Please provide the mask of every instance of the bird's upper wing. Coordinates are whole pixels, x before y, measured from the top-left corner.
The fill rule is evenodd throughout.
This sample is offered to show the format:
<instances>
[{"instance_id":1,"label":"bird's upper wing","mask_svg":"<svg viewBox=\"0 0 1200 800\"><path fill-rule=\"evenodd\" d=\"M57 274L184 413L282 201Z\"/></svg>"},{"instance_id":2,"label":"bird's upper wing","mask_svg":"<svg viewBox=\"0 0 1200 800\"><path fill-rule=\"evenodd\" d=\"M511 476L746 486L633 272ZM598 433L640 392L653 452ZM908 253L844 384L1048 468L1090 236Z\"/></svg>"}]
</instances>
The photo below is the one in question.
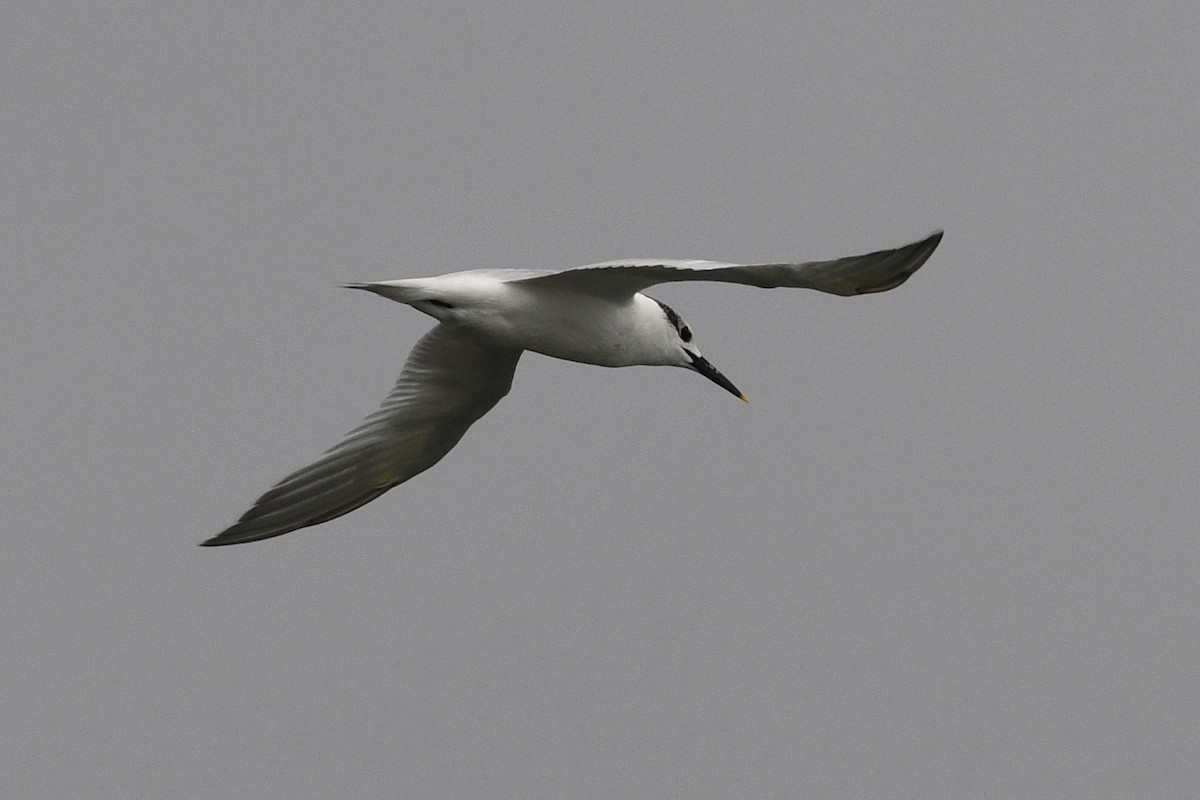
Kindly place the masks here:
<instances>
[{"instance_id":1,"label":"bird's upper wing","mask_svg":"<svg viewBox=\"0 0 1200 800\"><path fill-rule=\"evenodd\" d=\"M713 281L744 284L764 288L788 287L807 288L844 296L886 291L898 286L923 265L939 244L943 233L939 231L924 239L901 247L832 260L801 263L743 264L691 260L623 259L515 279L511 282L569 288L608 294L630 294L659 283L683 281Z\"/></svg>"},{"instance_id":2,"label":"bird's upper wing","mask_svg":"<svg viewBox=\"0 0 1200 800\"><path fill-rule=\"evenodd\" d=\"M202 544L209 546L232 544L272 537L344 515L435 464L458 442L469 426L494 406L509 391L521 349L495 347L462 330L440 324L420 339L410 354L398 380L381 407L314 463L289 475L264 494L233 526Z\"/></svg>"}]
</instances>

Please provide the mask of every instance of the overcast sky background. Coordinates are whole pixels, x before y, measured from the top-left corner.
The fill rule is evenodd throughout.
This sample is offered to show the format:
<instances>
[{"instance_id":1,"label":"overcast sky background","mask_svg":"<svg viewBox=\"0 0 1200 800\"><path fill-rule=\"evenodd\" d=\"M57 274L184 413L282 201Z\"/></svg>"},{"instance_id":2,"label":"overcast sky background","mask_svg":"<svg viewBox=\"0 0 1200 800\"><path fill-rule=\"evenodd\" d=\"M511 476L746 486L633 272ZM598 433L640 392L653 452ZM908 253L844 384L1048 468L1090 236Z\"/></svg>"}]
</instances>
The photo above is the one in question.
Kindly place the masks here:
<instances>
[{"instance_id":1,"label":"overcast sky background","mask_svg":"<svg viewBox=\"0 0 1200 800\"><path fill-rule=\"evenodd\" d=\"M1200 217L1200 12L1194 3L549 3L12 3L0 23L2 474L0 478L0 771L7 797L1192 798L1200 795L1200 407L1197 221ZM486 267L565 267L628 255L764 261L834 257L902 244L940 227L946 240L923 270L896 292L860 298L690 283L651 291L686 316L704 353L752 399L749 406L683 369L600 369L526 355L506 399L437 467L346 518L270 541L214 550L195 545L233 522L264 489L332 444L380 402L431 319L337 284Z\"/></svg>"}]
</instances>

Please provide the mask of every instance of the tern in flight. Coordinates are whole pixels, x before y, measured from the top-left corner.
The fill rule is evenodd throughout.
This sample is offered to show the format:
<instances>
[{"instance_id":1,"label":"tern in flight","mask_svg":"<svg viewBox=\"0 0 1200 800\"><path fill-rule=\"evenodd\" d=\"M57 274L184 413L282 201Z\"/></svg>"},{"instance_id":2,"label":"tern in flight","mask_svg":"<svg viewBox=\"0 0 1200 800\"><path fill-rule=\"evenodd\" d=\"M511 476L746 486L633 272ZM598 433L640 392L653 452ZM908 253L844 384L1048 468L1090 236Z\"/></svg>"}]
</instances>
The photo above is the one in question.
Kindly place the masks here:
<instances>
[{"instance_id":1,"label":"tern in flight","mask_svg":"<svg viewBox=\"0 0 1200 800\"><path fill-rule=\"evenodd\" d=\"M641 293L655 284L683 281L712 281L768 288L806 288L844 296L883 292L899 286L927 261L943 237L940 231L920 241L896 248L833 260L802 263L738 264L696 260L624 259L562 270L491 269L464 271L434 277L346 284L416 308L439 322L413 348L394 387L378 409L315 462L287 476L264 494L233 526L202 544L209 546L235 544L273 537L340 517L433 466L455 446L468 428L509 392L517 362L525 350L567 360L610 367L653 365L682 367L699 373L744 401L746 397L698 351L691 327L670 307Z\"/></svg>"}]
</instances>

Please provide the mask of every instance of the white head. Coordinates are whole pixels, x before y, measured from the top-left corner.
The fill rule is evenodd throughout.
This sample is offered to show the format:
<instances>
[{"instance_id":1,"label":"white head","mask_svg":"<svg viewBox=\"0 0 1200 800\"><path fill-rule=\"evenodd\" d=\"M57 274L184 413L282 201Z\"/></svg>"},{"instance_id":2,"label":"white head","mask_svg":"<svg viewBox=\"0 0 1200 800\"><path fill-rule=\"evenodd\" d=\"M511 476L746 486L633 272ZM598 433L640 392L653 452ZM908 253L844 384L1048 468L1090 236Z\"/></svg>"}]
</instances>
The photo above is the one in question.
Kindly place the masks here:
<instances>
[{"instance_id":1,"label":"white head","mask_svg":"<svg viewBox=\"0 0 1200 800\"><path fill-rule=\"evenodd\" d=\"M694 343L691 328L674 309L657 299L651 298L659 306L665 318L669 345L672 349L672 364L696 371L744 401L749 402L744 394L703 356Z\"/></svg>"}]
</instances>

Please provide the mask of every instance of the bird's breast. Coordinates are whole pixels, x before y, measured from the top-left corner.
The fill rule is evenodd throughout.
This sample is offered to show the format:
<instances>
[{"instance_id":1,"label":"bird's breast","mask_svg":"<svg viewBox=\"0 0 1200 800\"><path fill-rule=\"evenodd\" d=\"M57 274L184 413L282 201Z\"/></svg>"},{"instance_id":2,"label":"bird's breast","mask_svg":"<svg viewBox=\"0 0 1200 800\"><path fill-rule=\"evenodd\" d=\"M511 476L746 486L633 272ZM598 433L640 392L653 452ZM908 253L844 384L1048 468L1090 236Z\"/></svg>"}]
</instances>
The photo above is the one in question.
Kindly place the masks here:
<instances>
[{"instance_id":1,"label":"bird's breast","mask_svg":"<svg viewBox=\"0 0 1200 800\"><path fill-rule=\"evenodd\" d=\"M584 363L613 367L657 363L660 333L655 324L655 315L662 315L652 301L640 295L616 299L558 290L520 291L515 302L503 316L504 336L515 346L552 357ZM647 309L647 303L655 307Z\"/></svg>"}]
</instances>

